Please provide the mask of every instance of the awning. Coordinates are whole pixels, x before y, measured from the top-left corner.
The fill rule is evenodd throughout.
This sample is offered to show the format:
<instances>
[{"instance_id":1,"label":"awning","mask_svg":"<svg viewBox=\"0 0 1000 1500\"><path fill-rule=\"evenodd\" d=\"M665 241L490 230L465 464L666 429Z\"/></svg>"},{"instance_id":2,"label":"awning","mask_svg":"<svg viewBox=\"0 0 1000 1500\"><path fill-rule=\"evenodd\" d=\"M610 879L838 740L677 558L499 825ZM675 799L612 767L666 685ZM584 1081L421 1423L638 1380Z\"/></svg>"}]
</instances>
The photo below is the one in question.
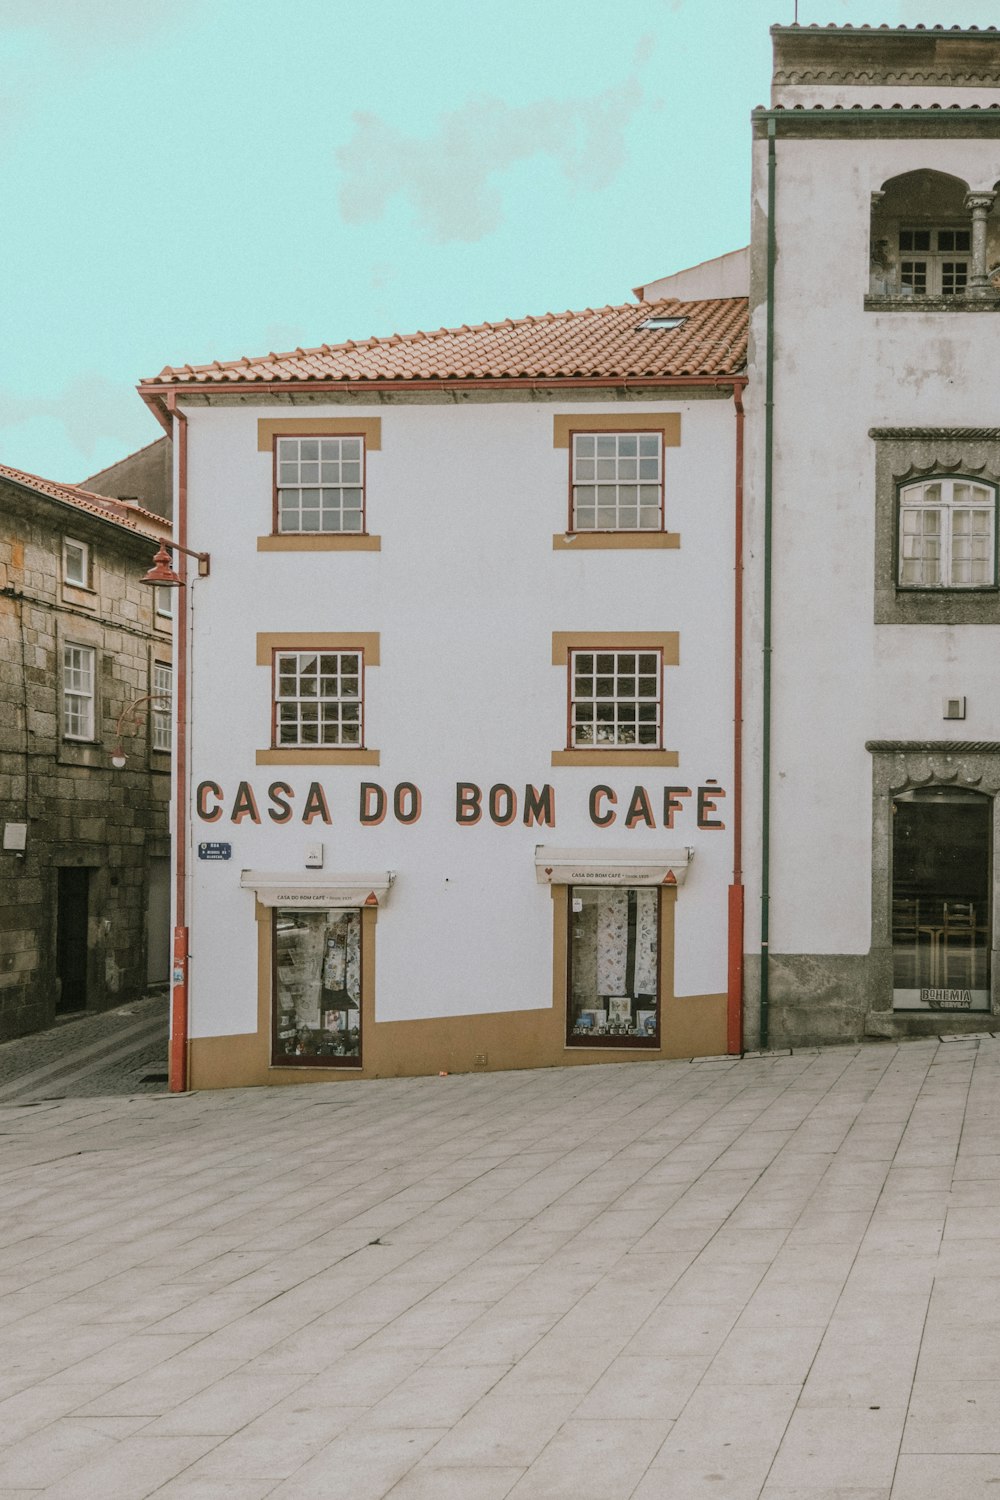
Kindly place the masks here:
<instances>
[{"instance_id":1,"label":"awning","mask_svg":"<svg viewBox=\"0 0 1000 1500\"><path fill-rule=\"evenodd\" d=\"M684 882L694 850L689 847L678 850L651 849L638 851L634 849L560 849L547 846L536 846L535 853L536 876L539 883L568 885L677 886Z\"/></svg>"},{"instance_id":2,"label":"awning","mask_svg":"<svg viewBox=\"0 0 1000 1500\"><path fill-rule=\"evenodd\" d=\"M395 871L383 871L372 874L340 873L321 870L265 872L245 869L240 874L240 887L255 891L257 899L263 906L295 909L382 906L395 879Z\"/></svg>"}]
</instances>

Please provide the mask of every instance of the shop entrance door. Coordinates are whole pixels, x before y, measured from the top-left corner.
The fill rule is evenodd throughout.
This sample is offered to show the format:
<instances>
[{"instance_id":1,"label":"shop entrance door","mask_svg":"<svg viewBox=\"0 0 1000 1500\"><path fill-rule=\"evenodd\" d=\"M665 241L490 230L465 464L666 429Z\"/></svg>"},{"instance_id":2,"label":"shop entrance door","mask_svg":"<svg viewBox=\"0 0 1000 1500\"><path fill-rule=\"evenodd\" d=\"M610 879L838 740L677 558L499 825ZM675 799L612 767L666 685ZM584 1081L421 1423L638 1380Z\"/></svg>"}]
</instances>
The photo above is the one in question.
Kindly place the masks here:
<instances>
[{"instance_id":1,"label":"shop entrance door","mask_svg":"<svg viewBox=\"0 0 1000 1500\"><path fill-rule=\"evenodd\" d=\"M988 1011L990 1007L992 800L984 794L962 788L928 787L901 794L893 801L892 929L894 1009L929 1011Z\"/></svg>"},{"instance_id":2,"label":"shop entrance door","mask_svg":"<svg viewBox=\"0 0 1000 1500\"><path fill-rule=\"evenodd\" d=\"M89 909L89 869L61 867L58 871L57 904L56 969L60 989L56 1007L57 1014L85 1010L87 1003L88 931Z\"/></svg>"}]
</instances>

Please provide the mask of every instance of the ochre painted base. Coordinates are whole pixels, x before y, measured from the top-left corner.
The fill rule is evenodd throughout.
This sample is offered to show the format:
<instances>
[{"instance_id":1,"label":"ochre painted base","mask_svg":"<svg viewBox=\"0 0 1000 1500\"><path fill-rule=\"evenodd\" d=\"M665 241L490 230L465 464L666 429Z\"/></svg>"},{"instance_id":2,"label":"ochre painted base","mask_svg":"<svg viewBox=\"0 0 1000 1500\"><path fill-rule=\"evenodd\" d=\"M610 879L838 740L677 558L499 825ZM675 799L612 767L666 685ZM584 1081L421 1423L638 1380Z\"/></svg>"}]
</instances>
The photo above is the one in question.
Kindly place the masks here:
<instances>
[{"instance_id":1,"label":"ochre painted base","mask_svg":"<svg viewBox=\"0 0 1000 1500\"><path fill-rule=\"evenodd\" d=\"M548 1008L378 1023L375 1018L375 939L377 908L362 911L362 1067L315 1068L271 1066L271 913L258 907L258 1032L194 1039L189 1044L189 1087L196 1089L308 1083L549 1067L682 1059L725 1054L727 1041L727 998L726 993L679 997L673 995L675 890L661 891L660 977L661 989L661 1044L658 1048L567 1047L565 1008L568 910L567 887L553 887L553 1002Z\"/></svg>"}]
</instances>

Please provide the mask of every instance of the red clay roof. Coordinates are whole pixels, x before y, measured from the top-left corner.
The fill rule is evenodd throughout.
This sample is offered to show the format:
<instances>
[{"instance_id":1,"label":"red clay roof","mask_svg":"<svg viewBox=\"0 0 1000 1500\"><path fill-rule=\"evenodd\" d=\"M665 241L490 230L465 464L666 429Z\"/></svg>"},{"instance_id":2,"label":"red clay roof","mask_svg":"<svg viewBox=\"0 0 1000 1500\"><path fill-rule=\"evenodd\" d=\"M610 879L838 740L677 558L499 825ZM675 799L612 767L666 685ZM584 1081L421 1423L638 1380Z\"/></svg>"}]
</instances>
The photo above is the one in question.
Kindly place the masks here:
<instances>
[{"instance_id":1,"label":"red clay roof","mask_svg":"<svg viewBox=\"0 0 1000 1500\"><path fill-rule=\"evenodd\" d=\"M171 536L171 526L163 518L139 505L95 494L73 485L62 484L0 464L0 480L6 479L19 486L36 492L128 530L158 539Z\"/></svg>"},{"instance_id":2,"label":"red clay roof","mask_svg":"<svg viewBox=\"0 0 1000 1500\"><path fill-rule=\"evenodd\" d=\"M167 386L220 386L255 383L466 381L517 379L652 379L689 376L724 377L740 373L746 364L748 305L745 297L696 301L670 299L541 316L346 343L203 366L167 367L139 388L155 401L155 388ZM673 330L641 330L639 325L650 316L683 316L683 325Z\"/></svg>"}]
</instances>

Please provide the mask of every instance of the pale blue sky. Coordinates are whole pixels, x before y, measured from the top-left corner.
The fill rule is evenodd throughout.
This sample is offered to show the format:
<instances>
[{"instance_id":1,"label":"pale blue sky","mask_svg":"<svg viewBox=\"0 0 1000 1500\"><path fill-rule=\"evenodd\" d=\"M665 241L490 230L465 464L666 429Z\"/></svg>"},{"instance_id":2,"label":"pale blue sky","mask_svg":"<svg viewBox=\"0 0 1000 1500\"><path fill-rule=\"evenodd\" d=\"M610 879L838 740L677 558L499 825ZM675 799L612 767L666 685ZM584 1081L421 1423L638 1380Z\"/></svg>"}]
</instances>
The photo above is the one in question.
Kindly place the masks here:
<instances>
[{"instance_id":1,"label":"pale blue sky","mask_svg":"<svg viewBox=\"0 0 1000 1500\"><path fill-rule=\"evenodd\" d=\"M0 0L0 190L5 226L0 320L4 357L0 386L0 461L58 479L77 480L159 435L133 390L136 381L170 363L201 362L359 337L627 300L632 286L747 243L750 113L769 94L770 23L793 20L793 0L294 0ZM799 0L800 22L990 25L1000 20L998 0L897 0Z\"/></svg>"}]
</instances>

